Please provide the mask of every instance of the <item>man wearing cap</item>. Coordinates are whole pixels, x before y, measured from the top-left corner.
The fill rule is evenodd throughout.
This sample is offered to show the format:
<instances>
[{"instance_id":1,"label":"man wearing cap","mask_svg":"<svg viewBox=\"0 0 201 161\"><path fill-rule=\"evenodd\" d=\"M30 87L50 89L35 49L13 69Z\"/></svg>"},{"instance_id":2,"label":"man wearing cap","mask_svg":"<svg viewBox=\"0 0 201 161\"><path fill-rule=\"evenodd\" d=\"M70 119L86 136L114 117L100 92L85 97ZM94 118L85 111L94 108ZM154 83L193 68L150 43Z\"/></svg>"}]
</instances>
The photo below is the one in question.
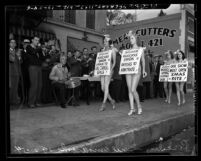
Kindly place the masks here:
<instances>
[{"instance_id":1,"label":"man wearing cap","mask_svg":"<svg viewBox=\"0 0 201 161\"><path fill-rule=\"evenodd\" d=\"M28 104L30 108L32 108L36 106L39 106L40 99L42 86L42 71L41 67L43 60L43 55L39 51L38 44L40 39L39 37L35 35L32 39L32 43L26 47L26 50L28 55L29 69L28 67L29 73L30 82L29 97Z\"/></svg>"},{"instance_id":2,"label":"man wearing cap","mask_svg":"<svg viewBox=\"0 0 201 161\"><path fill-rule=\"evenodd\" d=\"M10 104L13 105L18 105L20 103L20 99L18 94L18 90L20 74L20 67L19 69L20 60L17 53L19 52L16 49L16 41L13 39L11 39L9 45L10 49L9 47L9 81L10 97Z\"/></svg>"},{"instance_id":3,"label":"man wearing cap","mask_svg":"<svg viewBox=\"0 0 201 161\"><path fill-rule=\"evenodd\" d=\"M24 97L25 102L24 102L25 104L28 103L28 95L30 83L29 76L28 65L29 67L28 57L27 50L26 52L27 45L31 44L30 43L30 40L26 39L25 38L23 42L22 46L23 44L22 57L22 63L21 65L23 81L24 88L24 92L25 98Z\"/></svg>"}]
</instances>

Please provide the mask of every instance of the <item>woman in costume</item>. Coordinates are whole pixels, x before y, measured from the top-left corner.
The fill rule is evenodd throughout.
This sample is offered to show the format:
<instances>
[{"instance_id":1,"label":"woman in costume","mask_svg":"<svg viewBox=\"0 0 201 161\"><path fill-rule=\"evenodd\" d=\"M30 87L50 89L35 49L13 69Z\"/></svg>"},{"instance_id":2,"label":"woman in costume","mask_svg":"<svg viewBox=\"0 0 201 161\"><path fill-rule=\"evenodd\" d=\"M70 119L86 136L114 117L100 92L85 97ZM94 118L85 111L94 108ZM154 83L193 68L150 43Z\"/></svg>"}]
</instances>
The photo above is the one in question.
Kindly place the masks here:
<instances>
[{"instance_id":1,"label":"woman in costume","mask_svg":"<svg viewBox=\"0 0 201 161\"><path fill-rule=\"evenodd\" d=\"M146 77L147 73L145 71L145 65L144 52L144 48L140 47L140 43L139 38L133 31L129 31L128 36L130 39L131 49L140 49L142 53L140 59L139 67L138 69L138 73L134 74L126 74L126 80L128 88L128 92L130 104L130 110L128 114L129 116L135 113L136 109L134 107L134 98L136 102L137 103L137 107L138 109L137 114L142 114L142 108L140 102L138 93L136 89L138 85L141 75L142 74L143 74L143 78Z\"/></svg>"},{"instance_id":2,"label":"woman in costume","mask_svg":"<svg viewBox=\"0 0 201 161\"><path fill-rule=\"evenodd\" d=\"M109 91L109 85L112 77L114 66L115 68L116 60L116 55L117 49L113 47L111 37L110 39L110 35L105 35L104 42L104 46L103 51L107 51L111 50L112 51L111 53L110 74L111 75L102 75L100 76L101 82L101 90L102 90L104 94L104 98L101 106L99 110L100 111L101 111L105 110L107 98L108 98L113 107L114 110L115 108L115 102L111 97Z\"/></svg>"}]
</instances>

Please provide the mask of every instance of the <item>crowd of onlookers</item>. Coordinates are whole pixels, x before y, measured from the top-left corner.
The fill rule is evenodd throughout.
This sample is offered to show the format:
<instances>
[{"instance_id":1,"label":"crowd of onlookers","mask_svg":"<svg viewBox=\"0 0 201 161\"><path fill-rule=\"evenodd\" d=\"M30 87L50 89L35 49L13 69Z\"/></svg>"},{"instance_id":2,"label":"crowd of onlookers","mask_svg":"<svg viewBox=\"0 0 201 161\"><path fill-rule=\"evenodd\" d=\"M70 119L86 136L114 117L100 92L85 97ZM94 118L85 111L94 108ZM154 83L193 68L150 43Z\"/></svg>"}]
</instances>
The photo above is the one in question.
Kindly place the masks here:
<instances>
[{"instance_id":1,"label":"crowd of onlookers","mask_svg":"<svg viewBox=\"0 0 201 161\"><path fill-rule=\"evenodd\" d=\"M95 68L95 64L97 53L99 52L96 46L91 47L91 49L84 48L82 51L78 50L73 51L69 51L66 53L57 48L55 44L48 45L48 41L41 42L39 37L35 36L30 40L25 38L20 46L16 46L16 39L10 39L9 46L9 78L10 100L10 104L18 104L23 101L24 104L28 104L29 107L33 107L40 106L41 100L41 92L43 84L42 83L42 68L50 68L49 73L54 65L60 61L60 55L66 55L67 60L65 65L70 73L71 77L79 77L85 75L92 75ZM140 101L144 102L144 99L148 99L160 97L165 97L165 93L163 87L163 82L159 82L160 66L164 64L163 55L154 56L147 51L145 51L145 69L148 75L144 78L141 77L137 90L139 94ZM121 56L118 51L116 58L116 66L115 66L111 84L110 85L110 91L112 98L114 98L116 102L124 101L128 101L128 91L126 83L125 75L119 75L119 71ZM81 87L75 90L75 96L78 100L90 95L85 95L86 87L94 90L94 96L100 98L102 95L100 84L100 82L92 82L89 87L83 83ZM79 105L79 103L75 101L74 106ZM123 47L118 50L123 50ZM22 89L19 92L19 87Z\"/></svg>"}]
</instances>

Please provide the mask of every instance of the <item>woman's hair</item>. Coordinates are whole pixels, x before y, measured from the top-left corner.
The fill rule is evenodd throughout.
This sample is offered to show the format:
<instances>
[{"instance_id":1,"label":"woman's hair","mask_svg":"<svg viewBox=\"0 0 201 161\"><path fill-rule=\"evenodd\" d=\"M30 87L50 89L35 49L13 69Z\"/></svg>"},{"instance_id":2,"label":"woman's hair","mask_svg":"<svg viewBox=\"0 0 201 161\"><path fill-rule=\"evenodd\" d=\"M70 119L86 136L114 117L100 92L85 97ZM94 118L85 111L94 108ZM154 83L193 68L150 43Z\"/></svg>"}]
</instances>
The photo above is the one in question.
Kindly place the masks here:
<instances>
[{"instance_id":1,"label":"woman's hair","mask_svg":"<svg viewBox=\"0 0 201 161\"><path fill-rule=\"evenodd\" d=\"M169 54L170 54L172 60L174 57L174 55L172 51L170 50L168 50L165 54L167 58L168 53Z\"/></svg>"},{"instance_id":2,"label":"woman's hair","mask_svg":"<svg viewBox=\"0 0 201 161\"><path fill-rule=\"evenodd\" d=\"M128 35L129 39L132 35L133 36L135 37L137 46L141 47L139 46L141 46L139 35L135 34L132 30L130 30L127 35ZM131 45L132 45L132 44L131 43Z\"/></svg>"},{"instance_id":3,"label":"woman's hair","mask_svg":"<svg viewBox=\"0 0 201 161\"><path fill-rule=\"evenodd\" d=\"M61 52L60 55L60 59L62 57L66 57L67 60L67 54L65 52Z\"/></svg>"},{"instance_id":4,"label":"woman's hair","mask_svg":"<svg viewBox=\"0 0 201 161\"><path fill-rule=\"evenodd\" d=\"M120 50L124 50L125 48L126 47L122 46L118 49Z\"/></svg>"},{"instance_id":5,"label":"woman's hair","mask_svg":"<svg viewBox=\"0 0 201 161\"><path fill-rule=\"evenodd\" d=\"M113 43L111 39L108 41L110 47Z\"/></svg>"},{"instance_id":6,"label":"woman's hair","mask_svg":"<svg viewBox=\"0 0 201 161\"><path fill-rule=\"evenodd\" d=\"M186 58L184 52L180 50L177 50L176 60L179 60L178 56L178 52L180 52L182 55L182 60L184 60Z\"/></svg>"},{"instance_id":7,"label":"woman's hair","mask_svg":"<svg viewBox=\"0 0 201 161\"><path fill-rule=\"evenodd\" d=\"M113 40L112 42L111 38L109 34L103 36L106 36L103 38L108 40L108 41L109 47L110 45L110 48L113 43Z\"/></svg>"}]
</instances>

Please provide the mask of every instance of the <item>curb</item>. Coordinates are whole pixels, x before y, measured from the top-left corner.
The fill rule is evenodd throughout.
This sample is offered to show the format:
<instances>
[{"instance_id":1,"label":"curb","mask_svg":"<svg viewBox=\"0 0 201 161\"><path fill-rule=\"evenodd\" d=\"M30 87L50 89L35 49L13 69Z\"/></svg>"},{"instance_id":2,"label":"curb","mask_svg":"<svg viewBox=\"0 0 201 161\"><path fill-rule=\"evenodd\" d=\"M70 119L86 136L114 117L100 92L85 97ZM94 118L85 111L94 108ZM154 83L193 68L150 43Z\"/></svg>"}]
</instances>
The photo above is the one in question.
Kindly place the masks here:
<instances>
[{"instance_id":1,"label":"curb","mask_svg":"<svg viewBox=\"0 0 201 161\"><path fill-rule=\"evenodd\" d=\"M101 138L97 138L75 145L59 147L56 149L51 150L44 153L96 153L100 152L104 153L122 152L126 152L130 149L134 149L134 150L149 144L152 143L160 138L160 137L165 138L180 132L184 129L189 127L194 126L195 120L195 113L193 112L191 113L178 115L167 119L158 121L150 124L147 124L138 128L134 128L134 129L119 133L118 134L105 136Z\"/></svg>"}]
</instances>

